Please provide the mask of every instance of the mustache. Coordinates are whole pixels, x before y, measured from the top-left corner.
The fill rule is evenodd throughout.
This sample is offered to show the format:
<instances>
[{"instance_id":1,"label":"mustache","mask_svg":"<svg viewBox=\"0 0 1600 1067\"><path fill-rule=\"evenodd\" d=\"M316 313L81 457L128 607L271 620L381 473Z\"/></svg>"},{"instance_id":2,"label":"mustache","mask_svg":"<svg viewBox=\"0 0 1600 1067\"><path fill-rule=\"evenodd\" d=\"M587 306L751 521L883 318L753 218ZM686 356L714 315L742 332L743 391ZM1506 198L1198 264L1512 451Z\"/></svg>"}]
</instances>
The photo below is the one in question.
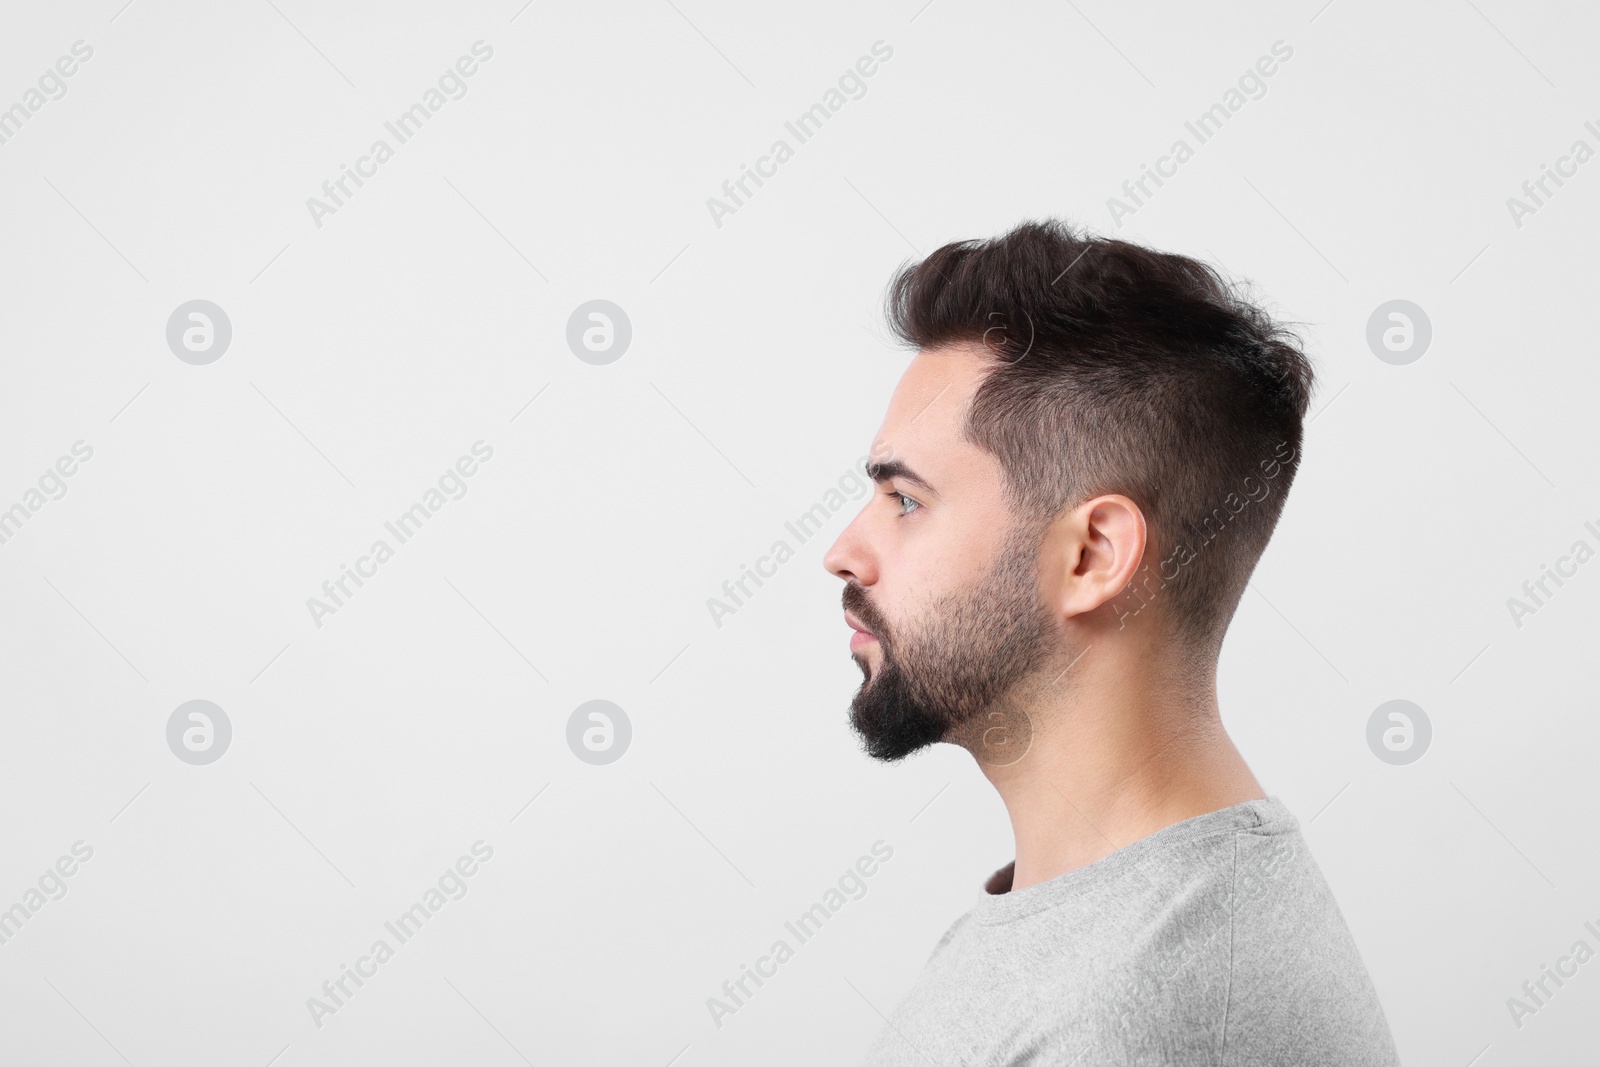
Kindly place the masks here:
<instances>
[{"instance_id":1,"label":"mustache","mask_svg":"<svg viewBox=\"0 0 1600 1067\"><path fill-rule=\"evenodd\" d=\"M863 588L852 581L845 586L842 596L842 608L854 615L881 641L887 637L887 621L876 608Z\"/></svg>"}]
</instances>

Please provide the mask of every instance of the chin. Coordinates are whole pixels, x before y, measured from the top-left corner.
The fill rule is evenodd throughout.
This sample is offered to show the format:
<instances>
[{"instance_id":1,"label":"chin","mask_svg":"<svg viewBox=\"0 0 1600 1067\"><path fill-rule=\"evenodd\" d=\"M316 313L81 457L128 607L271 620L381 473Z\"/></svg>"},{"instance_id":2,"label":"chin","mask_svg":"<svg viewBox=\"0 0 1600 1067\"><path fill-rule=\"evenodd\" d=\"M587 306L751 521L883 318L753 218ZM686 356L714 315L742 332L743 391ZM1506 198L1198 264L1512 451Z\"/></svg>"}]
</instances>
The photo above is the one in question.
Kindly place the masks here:
<instances>
[{"instance_id":1,"label":"chin","mask_svg":"<svg viewBox=\"0 0 1600 1067\"><path fill-rule=\"evenodd\" d=\"M869 684L876 676L876 671L867 657L860 653L851 652L851 658L857 667L861 670L863 677L863 686Z\"/></svg>"}]
</instances>

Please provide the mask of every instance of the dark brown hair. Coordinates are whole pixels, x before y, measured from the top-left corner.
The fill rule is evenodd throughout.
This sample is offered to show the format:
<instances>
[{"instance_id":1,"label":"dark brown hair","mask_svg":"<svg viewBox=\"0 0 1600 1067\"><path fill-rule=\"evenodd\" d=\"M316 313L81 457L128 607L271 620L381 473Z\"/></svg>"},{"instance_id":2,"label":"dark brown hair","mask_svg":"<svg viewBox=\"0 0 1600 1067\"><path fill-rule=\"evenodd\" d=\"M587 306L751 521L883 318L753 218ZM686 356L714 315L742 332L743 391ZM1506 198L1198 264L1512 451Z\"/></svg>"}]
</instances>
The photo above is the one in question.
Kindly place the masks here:
<instances>
[{"instance_id":1,"label":"dark brown hair","mask_svg":"<svg viewBox=\"0 0 1600 1067\"><path fill-rule=\"evenodd\" d=\"M971 403L965 436L1001 461L1010 507L1026 522L1041 523L1101 492L1124 493L1144 511L1151 539L1133 591L1139 602L1118 611L1133 613L1149 598L1167 600L1160 613L1173 635L1206 650L1217 647L1280 515L1301 456L1302 426L1315 376L1297 338L1209 265L1187 257L1075 231L1065 221L1026 221L1000 237L950 243L897 274L886 298L889 326L903 342L921 348L979 344L995 362Z\"/></svg>"}]
</instances>

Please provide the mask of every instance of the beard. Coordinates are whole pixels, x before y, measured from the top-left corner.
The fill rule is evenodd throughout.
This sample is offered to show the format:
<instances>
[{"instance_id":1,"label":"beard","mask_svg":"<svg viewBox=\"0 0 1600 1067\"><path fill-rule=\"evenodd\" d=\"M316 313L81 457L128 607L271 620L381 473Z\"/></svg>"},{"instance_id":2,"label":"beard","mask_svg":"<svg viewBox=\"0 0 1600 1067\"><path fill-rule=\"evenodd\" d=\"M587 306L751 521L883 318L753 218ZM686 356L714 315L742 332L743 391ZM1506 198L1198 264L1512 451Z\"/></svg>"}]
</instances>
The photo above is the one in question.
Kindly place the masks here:
<instances>
[{"instance_id":1,"label":"beard","mask_svg":"<svg viewBox=\"0 0 1600 1067\"><path fill-rule=\"evenodd\" d=\"M853 654L864 680L851 702L850 721L870 757L891 763L939 741L957 741L983 758L980 749L991 747L998 732L1012 753L1022 732L1032 739L1026 712L1005 699L1049 657L1058 636L1053 615L1039 599L1037 563L1041 532L1019 526L1009 535L990 571L969 589L943 595L931 605L920 622L890 625L859 585L851 581L844 589L843 604L877 639L882 660L875 674L862 655ZM985 720L997 720L999 725L984 729Z\"/></svg>"}]
</instances>

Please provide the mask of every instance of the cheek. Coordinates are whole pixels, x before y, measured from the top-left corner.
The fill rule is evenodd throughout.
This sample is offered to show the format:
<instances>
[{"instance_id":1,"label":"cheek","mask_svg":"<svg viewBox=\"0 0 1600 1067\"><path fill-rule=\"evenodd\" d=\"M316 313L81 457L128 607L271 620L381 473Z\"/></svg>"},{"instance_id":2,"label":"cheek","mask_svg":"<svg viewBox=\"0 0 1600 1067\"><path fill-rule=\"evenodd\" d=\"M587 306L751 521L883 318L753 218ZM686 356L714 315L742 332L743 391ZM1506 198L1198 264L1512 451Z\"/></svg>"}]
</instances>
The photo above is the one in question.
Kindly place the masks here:
<instances>
[{"instance_id":1,"label":"cheek","mask_svg":"<svg viewBox=\"0 0 1600 1067\"><path fill-rule=\"evenodd\" d=\"M949 511L925 516L926 522L905 521L878 542L880 572L873 599L891 628L922 625L941 602L971 593L991 571L1013 521L1003 507L990 508L975 508L959 520Z\"/></svg>"},{"instance_id":2,"label":"cheek","mask_svg":"<svg viewBox=\"0 0 1600 1067\"><path fill-rule=\"evenodd\" d=\"M917 633L926 633L950 596L959 591L959 586L952 586L949 575L937 567L918 566L889 576L874 592L874 604L887 623L890 639L903 644Z\"/></svg>"},{"instance_id":3,"label":"cheek","mask_svg":"<svg viewBox=\"0 0 1600 1067\"><path fill-rule=\"evenodd\" d=\"M937 531L938 536L929 538L915 564L918 586L930 593L969 589L988 572L1004 539L1005 526L997 519L972 523Z\"/></svg>"}]
</instances>

